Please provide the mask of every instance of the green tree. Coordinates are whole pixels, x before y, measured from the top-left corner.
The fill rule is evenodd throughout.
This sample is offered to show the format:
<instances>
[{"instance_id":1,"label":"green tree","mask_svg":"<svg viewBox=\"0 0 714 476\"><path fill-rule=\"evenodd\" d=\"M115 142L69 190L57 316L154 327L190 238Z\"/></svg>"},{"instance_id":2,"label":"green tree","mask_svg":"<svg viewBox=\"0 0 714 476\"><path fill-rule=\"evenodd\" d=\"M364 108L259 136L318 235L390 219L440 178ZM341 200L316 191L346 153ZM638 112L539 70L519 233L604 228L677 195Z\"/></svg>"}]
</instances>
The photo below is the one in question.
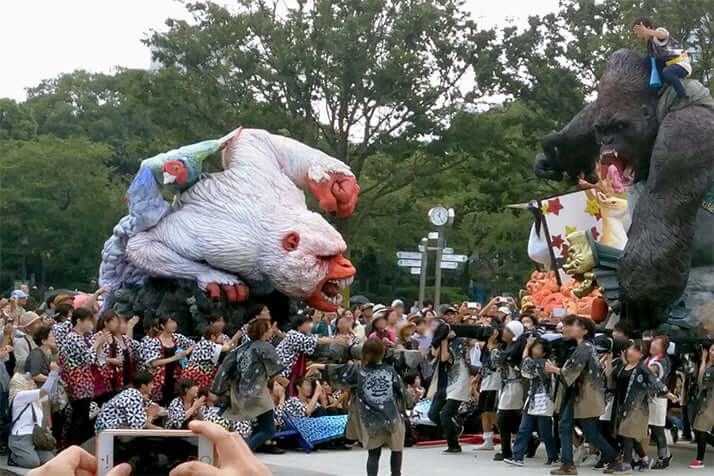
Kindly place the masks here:
<instances>
[{"instance_id":1,"label":"green tree","mask_svg":"<svg viewBox=\"0 0 714 476\"><path fill-rule=\"evenodd\" d=\"M14 100L8 99L0 99L0 140L10 139L23 140L28 140L34 137L37 131L37 124L28 109L23 104L17 104Z\"/></svg>"},{"instance_id":2,"label":"green tree","mask_svg":"<svg viewBox=\"0 0 714 476\"><path fill-rule=\"evenodd\" d=\"M113 226L125 209L122 199L121 187L111 181L112 169L106 166L112 152L106 145L96 144L84 138L61 139L50 136L39 136L36 141L0 141L0 218L0 255L2 259L2 287L8 287L12 278L28 277L33 272L41 284L88 287L89 281L97 275L100 251Z\"/></svg>"}]
</instances>

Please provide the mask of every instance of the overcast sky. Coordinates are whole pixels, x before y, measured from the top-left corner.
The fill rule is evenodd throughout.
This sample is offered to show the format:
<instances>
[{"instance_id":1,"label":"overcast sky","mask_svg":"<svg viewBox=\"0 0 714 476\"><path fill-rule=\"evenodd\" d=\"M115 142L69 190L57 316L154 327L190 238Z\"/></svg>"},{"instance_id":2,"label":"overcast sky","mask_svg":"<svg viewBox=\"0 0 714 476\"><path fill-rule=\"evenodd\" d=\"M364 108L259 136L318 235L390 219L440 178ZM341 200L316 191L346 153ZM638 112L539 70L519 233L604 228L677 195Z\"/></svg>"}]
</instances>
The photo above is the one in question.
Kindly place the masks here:
<instances>
[{"instance_id":1,"label":"overcast sky","mask_svg":"<svg viewBox=\"0 0 714 476\"><path fill-rule=\"evenodd\" d=\"M37 85L41 80L78 69L83 69L93 72L112 72L115 66L134 68L148 68L150 61L149 49L140 41L152 30L165 30L165 18L190 18L183 6L175 0L68 0L58 1L36 0L8 0L0 2L0 98L9 97L19 101L25 99L25 88ZM503 25L510 19L522 26L529 15L546 13L557 10L558 0L466 0L467 7L479 24L484 26ZM219 3L232 3L223 0Z\"/></svg>"}]
</instances>

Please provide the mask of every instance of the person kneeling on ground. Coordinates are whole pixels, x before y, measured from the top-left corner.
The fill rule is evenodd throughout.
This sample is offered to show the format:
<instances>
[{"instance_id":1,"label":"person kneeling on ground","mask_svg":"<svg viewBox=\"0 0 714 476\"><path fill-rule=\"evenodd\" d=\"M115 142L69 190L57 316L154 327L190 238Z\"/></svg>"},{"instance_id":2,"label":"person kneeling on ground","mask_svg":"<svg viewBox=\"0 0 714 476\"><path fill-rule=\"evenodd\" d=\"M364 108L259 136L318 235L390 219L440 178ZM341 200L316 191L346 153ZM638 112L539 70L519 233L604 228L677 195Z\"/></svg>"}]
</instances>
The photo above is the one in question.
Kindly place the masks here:
<instances>
[{"instance_id":1,"label":"person kneeling on ground","mask_svg":"<svg viewBox=\"0 0 714 476\"><path fill-rule=\"evenodd\" d=\"M55 394L59 377L59 369L57 364L53 362L49 365L50 371L42 387L38 389L34 381L19 374L12 378L17 384L10 394L12 423L8 443L10 454L7 464L28 468L34 468L49 461L54 455L53 451L38 448L35 444L33 436L36 426L43 427L43 412L41 403L47 397Z\"/></svg>"}]
</instances>

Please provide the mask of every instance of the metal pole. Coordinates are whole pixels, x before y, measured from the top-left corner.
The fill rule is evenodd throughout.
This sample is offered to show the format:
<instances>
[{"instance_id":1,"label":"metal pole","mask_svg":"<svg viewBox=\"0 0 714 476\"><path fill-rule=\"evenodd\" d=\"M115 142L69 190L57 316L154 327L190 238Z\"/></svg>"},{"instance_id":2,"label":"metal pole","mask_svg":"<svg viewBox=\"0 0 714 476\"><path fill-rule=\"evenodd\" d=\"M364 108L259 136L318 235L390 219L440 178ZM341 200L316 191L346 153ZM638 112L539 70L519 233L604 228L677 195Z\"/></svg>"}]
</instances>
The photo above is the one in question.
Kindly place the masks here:
<instances>
[{"instance_id":1,"label":"metal pole","mask_svg":"<svg viewBox=\"0 0 714 476\"><path fill-rule=\"evenodd\" d=\"M440 226L438 230L439 236L437 242L436 258L435 265L435 270L434 309L438 311L440 305L441 279L441 262L444 244L443 233L444 228Z\"/></svg>"},{"instance_id":2,"label":"metal pole","mask_svg":"<svg viewBox=\"0 0 714 476\"><path fill-rule=\"evenodd\" d=\"M419 301L418 305L421 310L425 297L425 290L427 269L428 249L428 238L422 238L421 243L421 268L420 272L419 293Z\"/></svg>"}]
</instances>

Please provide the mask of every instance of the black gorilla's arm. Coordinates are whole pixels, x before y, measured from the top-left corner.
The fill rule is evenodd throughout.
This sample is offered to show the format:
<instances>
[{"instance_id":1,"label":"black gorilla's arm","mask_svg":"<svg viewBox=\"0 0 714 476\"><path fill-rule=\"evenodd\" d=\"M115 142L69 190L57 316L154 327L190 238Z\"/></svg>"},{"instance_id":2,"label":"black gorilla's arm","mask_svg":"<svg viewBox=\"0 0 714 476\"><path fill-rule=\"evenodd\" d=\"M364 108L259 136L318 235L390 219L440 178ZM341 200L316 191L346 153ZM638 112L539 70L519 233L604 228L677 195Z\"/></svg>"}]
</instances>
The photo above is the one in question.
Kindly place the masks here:
<instances>
[{"instance_id":1,"label":"black gorilla's arm","mask_svg":"<svg viewBox=\"0 0 714 476\"><path fill-rule=\"evenodd\" d=\"M545 136L542 140L542 152L536 157L535 166L535 173L537 177L552 180L562 180L565 172L569 181L576 182L582 172L590 182L596 182L595 165L599 150L594 131L595 115L595 104L591 103L582 110L560 131Z\"/></svg>"}]
</instances>

